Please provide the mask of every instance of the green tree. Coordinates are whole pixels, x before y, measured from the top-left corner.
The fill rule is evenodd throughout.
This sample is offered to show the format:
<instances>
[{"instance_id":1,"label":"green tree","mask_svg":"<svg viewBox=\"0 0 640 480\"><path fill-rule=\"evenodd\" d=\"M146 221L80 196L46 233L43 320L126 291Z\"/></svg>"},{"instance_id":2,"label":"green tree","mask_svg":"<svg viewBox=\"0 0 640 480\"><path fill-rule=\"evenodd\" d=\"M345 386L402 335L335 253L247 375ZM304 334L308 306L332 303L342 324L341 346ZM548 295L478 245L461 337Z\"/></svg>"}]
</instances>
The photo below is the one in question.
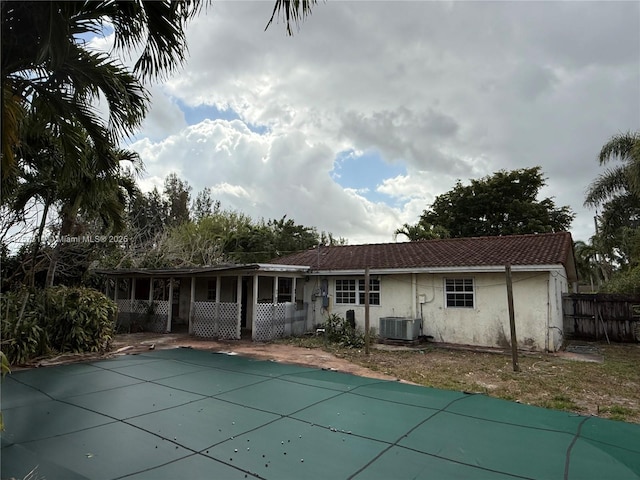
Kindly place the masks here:
<instances>
[{"instance_id":1,"label":"green tree","mask_svg":"<svg viewBox=\"0 0 640 480\"><path fill-rule=\"evenodd\" d=\"M597 249L590 243L579 240L574 242L574 252L578 276L583 283L587 283L593 292L597 291L602 283L605 272L602 271L602 264L599 259Z\"/></svg>"},{"instance_id":2,"label":"green tree","mask_svg":"<svg viewBox=\"0 0 640 480\"><path fill-rule=\"evenodd\" d=\"M168 211L167 222L169 226L177 226L190 220L190 197L191 187L188 182L179 178L176 173L171 173L165 178L164 185L164 195L168 203Z\"/></svg>"},{"instance_id":3,"label":"green tree","mask_svg":"<svg viewBox=\"0 0 640 480\"><path fill-rule=\"evenodd\" d=\"M3 105L2 167L4 188L15 182L16 164L14 149L20 142L20 126L24 115L33 109L38 109L40 117L49 119L47 125L59 136L64 145L65 161L74 162L79 154L74 148L78 124L91 139L97 152L108 151L120 136L128 135L142 122L147 110L149 98L140 78L157 78L169 73L184 61L187 52L185 26L201 10L202 1L181 2L136 0L132 1L103 0L82 2L61 1L39 2L4 1L0 4L2 20L2 49L1 66ZM117 57L85 47L85 35L102 35L106 24L112 25L115 38L114 53L140 51L133 70L124 66ZM99 97L108 108L108 120L103 119L95 102Z\"/></svg>"},{"instance_id":4,"label":"green tree","mask_svg":"<svg viewBox=\"0 0 640 480\"><path fill-rule=\"evenodd\" d=\"M405 223L402 227L397 229L394 233L394 236L403 235L411 241L427 240L441 238L449 238L449 233L445 228L440 226L427 225L424 223L417 223L416 225L412 225Z\"/></svg>"},{"instance_id":5,"label":"green tree","mask_svg":"<svg viewBox=\"0 0 640 480\"><path fill-rule=\"evenodd\" d=\"M585 206L601 209L601 213L596 215L596 245L601 256L611 265L622 270L637 265L640 259L640 132L615 135L603 146L597 158L600 165L605 165L617 161L615 165L609 167L590 184L586 192Z\"/></svg>"},{"instance_id":6,"label":"green tree","mask_svg":"<svg viewBox=\"0 0 640 480\"><path fill-rule=\"evenodd\" d=\"M287 219L285 214L280 220L271 220L267 223L273 233L273 239L275 251L269 259L307 249L317 245L320 238L315 228L296 224L293 219Z\"/></svg>"},{"instance_id":7,"label":"green tree","mask_svg":"<svg viewBox=\"0 0 640 480\"><path fill-rule=\"evenodd\" d=\"M613 136L602 148L598 156L598 161L601 166L617 159L620 163L608 169L589 185L585 201L585 206L597 207L619 196L628 194L640 198L640 132L628 133Z\"/></svg>"},{"instance_id":8,"label":"green tree","mask_svg":"<svg viewBox=\"0 0 640 480\"><path fill-rule=\"evenodd\" d=\"M221 206L219 199L214 201L211 197L211 188L206 187L198 193L192 205L192 213L193 219L197 222L206 217L219 213Z\"/></svg>"},{"instance_id":9,"label":"green tree","mask_svg":"<svg viewBox=\"0 0 640 480\"><path fill-rule=\"evenodd\" d=\"M436 197L432 205L422 213L419 223L427 230L443 229L453 238L462 237L489 236L567 231L575 215L567 205L557 208L552 198L537 199L540 189L546 184L540 166L510 171L500 171L478 180L471 180L470 185L463 185L459 180L451 191Z\"/></svg>"}]
</instances>

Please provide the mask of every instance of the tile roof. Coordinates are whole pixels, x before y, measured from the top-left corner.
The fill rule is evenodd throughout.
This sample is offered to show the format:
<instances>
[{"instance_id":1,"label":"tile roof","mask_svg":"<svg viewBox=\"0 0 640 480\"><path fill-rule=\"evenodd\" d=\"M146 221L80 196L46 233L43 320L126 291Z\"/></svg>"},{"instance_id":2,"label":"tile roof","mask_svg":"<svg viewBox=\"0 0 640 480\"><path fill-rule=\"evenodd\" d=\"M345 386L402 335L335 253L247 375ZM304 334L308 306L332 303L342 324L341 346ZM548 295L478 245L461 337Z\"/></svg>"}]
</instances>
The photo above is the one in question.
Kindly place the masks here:
<instances>
[{"instance_id":1,"label":"tile roof","mask_svg":"<svg viewBox=\"0 0 640 480\"><path fill-rule=\"evenodd\" d=\"M285 265L308 265L314 270L362 270L367 267L374 269L395 269L502 266L508 263L512 265L554 265L561 264L568 268L573 268L573 246L571 234L567 232L558 233L445 239L398 243L334 246L323 246L274 259L270 262Z\"/></svg>"}]
</instances>

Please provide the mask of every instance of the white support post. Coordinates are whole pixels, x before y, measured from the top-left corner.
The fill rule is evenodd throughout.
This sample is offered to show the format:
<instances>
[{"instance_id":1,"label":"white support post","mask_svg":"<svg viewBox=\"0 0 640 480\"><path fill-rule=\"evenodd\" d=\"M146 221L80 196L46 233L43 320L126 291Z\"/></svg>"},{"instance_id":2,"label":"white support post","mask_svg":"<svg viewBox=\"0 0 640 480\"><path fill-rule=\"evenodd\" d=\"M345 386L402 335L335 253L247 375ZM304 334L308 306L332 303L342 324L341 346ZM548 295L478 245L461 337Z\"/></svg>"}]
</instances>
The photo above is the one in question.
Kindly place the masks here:
<instances>
[{"instance_id":1,"label":"white support post","mask_svg":"<svg viewBox=\"0 0 640 480\"><path fill-rule=\"evenodd\" d=\"M166 330L169 334L171 331L172 317L172 313L173 307L172 309L173 297L173 278L169 279L168 305L167 320Z\"/></svg>"},{"instance_id":2,"label":"white support post","mask_svg":"<svg viewBox=\"0 0 640 480\"><path fill-rule=\"evenodd\" d=\"M237 319L236 336L239 340L241 337L241 330L242 308L242 277L237 275L236 280L237 285L236 286L237 290L236 294L237 302Z\"/></svg>"},{"instance_id":3,"label":"white support post","mask_svg":"<svg viewBox=\"0 0 640 480\"><path fill-rule=\"evenodd\" d=\"M193 334L193 319L195 312L195 303L196 281L196 276L191 276L190 295L189 319L189 329L188 327L189 334Z\"/></svg>"},{"instance_id":4,"label":"white support post","mask_svg":"<svg viewBox=\"0 0 640 480\"><path fill-rule=\"evenodd\" d=\"M130 299L133 306L133 304L135 299L136 289L136 278L132 276L130 282L131 280Z\"/></svg>"},{"instance_id":5,"label":"white support post","mask_svg":"<svg viewBox=\"0 0 640 480\"><path fill-rule=\"evenodd\" d=\"M292 279L292 294L291 299L292 303L296 304L296 295L297 279L298 278L294 277Z\"/></svg>"},{"instance_id":6,"label":"white support post","mask_svg":"<svg viewBox=\"0 0 640 480\"><path fill-rule=\"evenodd\" d=\"M273 299L274 307L278 302L278 284L279 278L277 275L273 280Z\"/></svg>"},{"instance_id":7,"label":"white support post","mask_svg":"<svg viewBox=\"0 0 640 480\"><path fill-rule=\"evenodd\" d=\"M114 301L117 305L118 297L118 286L119 288L118 281L118 277L114 277Z\"/></svg>"},{"instance_id":8,"label":"white support post","mask_svg":"<svg viewBox=\"0 0 640 480\"><path fill-rule=\"evenodd\" d=\"M259 277L256 273L253 277L253 286L252 305L253 303L252 312L251 324L252 332L252 339L255 340L256 338L256 328L258 309L257 304L258 306L258 295L259 281Z\"/></svg>"},{"instance_id":9,"label":"white support post","mask_svg":"<svg viewBox=\"0 0 640 480\"><path fill-rule=\"evenodd\" d=\"M153 301L154 289L154 281L153 277L150 277L149 282L149 293L148 297L149 303L150 305Z\"/></svg>"}]
</instances>

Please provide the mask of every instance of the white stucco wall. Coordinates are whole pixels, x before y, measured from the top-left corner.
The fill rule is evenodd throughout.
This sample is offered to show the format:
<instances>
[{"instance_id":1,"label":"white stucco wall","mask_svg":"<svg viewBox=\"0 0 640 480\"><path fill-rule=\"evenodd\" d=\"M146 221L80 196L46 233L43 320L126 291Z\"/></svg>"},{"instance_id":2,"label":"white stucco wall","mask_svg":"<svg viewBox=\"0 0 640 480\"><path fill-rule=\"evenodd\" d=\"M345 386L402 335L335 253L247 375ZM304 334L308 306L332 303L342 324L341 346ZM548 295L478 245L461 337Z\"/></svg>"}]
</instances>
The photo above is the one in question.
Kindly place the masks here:
<instances>
[{"instance_id":1,"label":"white stucco wall","mask_svg":"<svg viewBox=\"0 0 640 480\"><path fill-rule=\"evenodd\" d=\"M510 331L505 272L485 273L476 272L472 274L409 274L380 276L380 305L370 305L370 325L378 330L380 317L396 317L423 318L422 334L432 336L434 342L506 348L510 346ZM516 335L520 348L555 351L562 345L562 293L568 291L568 284L562 267L550 271L512 272ZM332 313L345 317L347 310L354 310L357 326L364 329L364 305L341 305L335 303L335 276L329 279L329 307L324 309L317 282L313 279L305 284L305 301L310 303L309 320L317 324L322 323ZM446 308L444 278L474 278L475 308Z\"/></svg>"}]
</instances>

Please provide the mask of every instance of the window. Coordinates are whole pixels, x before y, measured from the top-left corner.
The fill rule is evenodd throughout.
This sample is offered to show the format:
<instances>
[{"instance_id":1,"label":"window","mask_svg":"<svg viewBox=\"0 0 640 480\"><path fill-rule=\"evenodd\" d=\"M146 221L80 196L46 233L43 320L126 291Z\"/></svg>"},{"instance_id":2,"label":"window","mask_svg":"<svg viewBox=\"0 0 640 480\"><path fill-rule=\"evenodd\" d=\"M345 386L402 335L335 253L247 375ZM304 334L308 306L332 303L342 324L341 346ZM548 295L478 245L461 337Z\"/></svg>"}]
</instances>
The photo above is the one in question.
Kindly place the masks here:
<instances>
[{"instance_id":1,"label":"window","mask_svg":"<svg viewBox=\"0 0 640 480\"><path fill-rule=\"evenodd\" d=\"M446 307L451 307L474 308L475 299L474 290L474 282L472 278L465 278L461 279L445 279L445 285Z\"/></svg>"},{"instance_id":2,"label":"window","mask_svg":"<svg viewBox=\"0 0 640 480\"><path fill-rule=\"evenodd\" d=\"M336 279L336 304L342 304L365 305L365 286L364 279L357 280L355 279ZM378 279L370 278L369 295L369 305L380 305L380 282Z\"/></svg>"},{"instance_id":3,"label":"window","mask_svg":"<svg viewBox=\"0 0 640 480\"><path fill-rule=\"evenodd\" d=\"M292 285L293 283L292 278L280 277L278 280L278 302L292 302Z\"/></svg>"}]
</instances>

